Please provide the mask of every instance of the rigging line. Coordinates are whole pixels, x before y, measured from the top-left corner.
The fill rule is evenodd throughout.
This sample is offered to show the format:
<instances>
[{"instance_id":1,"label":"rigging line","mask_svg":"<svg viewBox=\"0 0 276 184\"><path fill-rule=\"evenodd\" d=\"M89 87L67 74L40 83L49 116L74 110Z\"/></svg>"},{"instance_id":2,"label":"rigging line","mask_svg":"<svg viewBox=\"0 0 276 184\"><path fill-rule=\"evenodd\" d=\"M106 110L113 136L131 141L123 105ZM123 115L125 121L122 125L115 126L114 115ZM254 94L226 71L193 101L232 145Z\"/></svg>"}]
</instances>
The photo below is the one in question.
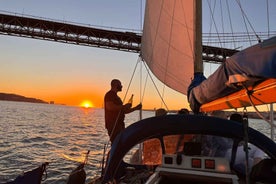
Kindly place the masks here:
<instances>
[{"instance_id":1,"label":"rigging line","mask_svg":"<svg viewBox=\"0 0 276 184\"><path fill-rule=\"evenodd\" d=\"M162 95L162 100L164 98L165 88L165 84L163 82ZM162 109L162 104L163 104L161 100L160 104L161 103L160 105Z\"/></svg>"},{"instance_id":2,"label":"rigging line","mask_svg":"<svg viewBox=\"0 0 276 184\"><path fill-rule=\"evenodd\" d=\"M151 75L149 70L145 64L145 62L143 62L146 70L148 74L148 75L150 78L156 90L164 105L168 112L168 110L169 110L167 105L166 104L159 91L156 85L156 84L153 79Z\"/></svg>"},{"instance_id":3,"label":"rigging line","mask_svg":"<svg viewBox=\"0 0 276 184\"><path fill-rule=\"evenodd\" d=\"M221 17L222 31L224 34L224 22L222 8L222 1L220 0L220 5ZM225 45L224 46L225 48Z\"/></svg>"},{"instance_id":4,"label":"rigging line","mask_svg":"<svg viewBox=\"0 0 276 184\"><path fill-rule=\"evenodd\" d=\"M268 0L266 0L267 8L266 6L267 10L267 17L268 31L268 39L270 36L270 26L269 13L269 5L267 4L269 4Z\"/></svg>"},{"instance_id":5,"label":"rigging line","mask_svg":"<svg viewBox=\"0 0 276 184\"><path fill-rule=\"evenodd\" d=\"M140 95L139 93L140 97L140 102L142 102L142 62L140 57L139 56L140 70Z\"/></svg>"},{"instance_id":6,"label":"rigging line","mask_svg":"<svg viewBox=\"0 0 276 184\"><path fill-rule=\"evenodd\" d=\"M148 72L145 80L145 82L143 92L142 94L141 92L141 100L140 101L142 102L144 98L146 86L147 84L147 80L149 75ZM140 57L141 66L143 64L145 64L142 58ZM142 66L140 67L142 68ZM143 69L141 69L141 70L142 70ZM141 72L142 74L142 71ZM141 79L141 81L142 81L142 80ZM141 88L142 90L142 87Z\"/></svg>"},{"instance_id":7,"label":"rigging line","mask_svg":"<svg viewBox=\"0 0 276 184\"><path fill-rule=\"evenodd\" d=\"M229 5L227 0L226 3L228 14L230 25L232 36L234 35L233 26L232 25L232 21L230 11ZM233 40L234 48L236 48L236 45L234 37L233 36Z\"/></svg>"},{"instance_id":8,"label":"rigging line","mask_svg":"<svg viewBox=\"0 0 276 184\"><path fill-rule=\"evenodd\" d=\"M142 10L142 8L143 0L140 0L140 30L142 30L143 26L142 28L143 23Z\"/></svg>"},{"instance_id":9,"label":"rigging line","mask_svg":"<svg viewBox=\"0 0 276 184\"><path fill-rule=\"evenodd\" d=\"M244 132L243 139L244 142L243 149L245 153L245 170L246 180L246 184L249 184L250 180L249 175L249 166L248 162L249 158L248 152L249 154L248 147L248 117L246 107L244 107L243 114L243 125L242 123L243 129L243 134Z\"/></svg>"},{"instance_id":10,"label":"rigging line","mask_svg":"<svg viewBox=\"0 0 276 184\"><path fill-rule=\"evenodd\" d=\"M149 74L147 74L145 81L144 88L142 96L142 101L143 101L145 93L145 91L146 87Z\"/></svg>"},{"instance_id":11,"label":"rigging line","mask_svg":"<svg viewBox=\"0 0 276 184\"><path fill-rule=\"evenodd\" d=\"M142 62L140 57L137 58L140 60L138 60L140 64L140 91L139 89L140 93L139 95L140 97L140 103L142 103ZM142 120L142 107L139 111L139 120Z\"/></svg>"},{"instance_id":12,"label":"rigging line","mask_svg":"<svg viewBox=\"0 0 276 184\"><path fill-rule=\"evenodd\" d=\"M246 90L251 106L254 108L258 116L262 119L268 123L273 127L276 127L276 125L272 124L272 122L265 118L260 112L257 108L255 104L254 104L251 96L252 94L252 89L251 91L242 83L243 88Z\"/></svg>"},{"instance_id":13,"label":"rigging line","mask_svg":"<svg viewBox=\"0 0 276 184\"><path fill-rule=\"evenodd\" d=\"M125 95L123 99L123 103L124 102L128 93L130 86L132 83L134 76L135 73L139 62L139 58L138 58L133 72L130 80L126 91Z\"/></svg>"},{"instance_id":14,"label":"rigging line","mask_svg":"<svg viewBox=\"0 0 276 184\"><path fill-rule=\"evenodd\" d=\"M218 40L220 40L220 36L218 34L219 33L215 22L214 15L215 14L211 11L211 7L210 2L209 0L206 2L208 2L208 6L210 10L213 22L214 22L215 29L217 34L218 36ZM222 45L220 42L220 46L222 49Z\"/></svg>"},{"instance_id":15,"label":"rigging line","mask_svg":"<svg viewBox=\"0 0 276 184\"><path fill-rule=\"evenodd\" d=\"M140 0L140 28L142 31L142 0Z\"/></svg>"},{"instance_id":16,"label":"rigging line","mask_svg":"<svg viewBox=\"0 0 276 184\"><path fill-rule=\"evenodd\" d=\"M249 33L247 25L245 18L245 13L244 13L239 0L236 0L236 1L239 6L241 11L244 24L247 32L250 45L252 45L251 38L250 40Z\"/></svg>"},{"instance_id":17,"label":"rigging line","mask_svg":"<svg viewBox=\"0 0 276 184\"><path fill-rule=\"evenodd\" d=\"M209 19L210 22L209 33L208 33L211 38L211 36L212 32L211 34L213 22L212 19L212 13L213 13L211 9L210 12L210 21ZM214 5L213 10L214 11L216 3L216 1L214 1ZM209 40L210 41L208 36L208 39L207 44L209 44Z\"/></svg>"},{"instance_id":18,"label":"rigging line","mask_svg":"<svg viewBox=\"0 0 276 184\"><path fill-rule=\"evenodd\" d=\"M105 175L104 174L105 162L106 148L107 145L105 144L104 143L103 156L101 164L101 176Z\"/></svg>"},{"instance_id":19,"label":"rigging line","mask_svg":"<svg viewBox=\"0 0 276 184\"><path fill-rule=\"evenodd\" d=\"M236 1L239 6L243 16L244 21L247 31L248 31L247 25L245 19L245 17L248 23L255 35L259 43L260 41L261 43L261 40L255 31L255 30L252 25L243 9L241 5L240 0L236 0Z\"/></svg>"}]
</instances>

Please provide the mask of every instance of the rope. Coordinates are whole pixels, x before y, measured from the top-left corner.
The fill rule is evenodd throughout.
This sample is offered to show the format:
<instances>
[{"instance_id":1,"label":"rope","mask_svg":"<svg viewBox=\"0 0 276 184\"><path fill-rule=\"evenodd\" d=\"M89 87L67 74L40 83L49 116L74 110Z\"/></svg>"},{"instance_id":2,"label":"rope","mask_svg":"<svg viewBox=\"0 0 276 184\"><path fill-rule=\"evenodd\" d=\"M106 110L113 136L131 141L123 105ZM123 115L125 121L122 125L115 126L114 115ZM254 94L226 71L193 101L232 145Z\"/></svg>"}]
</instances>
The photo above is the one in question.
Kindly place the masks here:
<instances>
[{"instance_id":1,"label":"rope","mask_svg":"<svg viewBox=\"0 0 276 184\"><path fill-rule=\"evenodd\" d=\"M270 35L270 26L269 13L269 7L268 3L269 5L268 1L269 0L266 1L267 9L267 18L268 32L268 38Z\"/></svg>"},{"instance_id":2,"label":"rope","mask_svg":"<svg viewBox=\"0 0 276 184\"><path fill-rule=\"evenodd\" d=\"M123 103L124 103L129 90L130 86L132 83L134 76L136 70L139 62L139 58L138 57L136 64L134 68L134 70L132 74L131 78L128 85L125 95L123 99Z\"/></svg>"},{"instance_id":3,"label":"rope","mask_svg":"<svg viewBox=\"0 0 276 184\"><path fill-rule=\"evenodd\" d=\"M251 95L252 97L252 91L249 90L246 86L242 84L244 89L247 91L247 95L249 99L251 105L255 110L258 116L266 122L270 124L272 127L276 127L276 125L272 124L272 122L264 117L257 108L255 104L254 104Z\"/></svg>"},{"instance_id":4,"label":"rope","mask_svg":"<svg viewBox=\"0 0 276 184\"><path fill-rule=\"evenodd\" d=\"M220 1L220 5L221 17L222 31L224 34L224 21L223 17L222 4L221 0Z\"/></svg>"},{"instance_id":5,"label":"rope","mask_svg":"<svg viewBox=\"0 0 276 184\"><path fill-rule=\"evenodd\" d=\"M243 124L244 138L243 136L244 140L244 143L243 147L245 154L245 159L246 157L245 162L246 160L245 166L246 180L246 184L249 184L250 183L249 172L249 164L248 159L249 161L248 145L248 117L246 113L246 108L244 108L243 117Z\"/></svg>"},{"instance_id":6,"label":"rope","mask_svg":"<svg viewBox=\"0 0 276 184\"><path fill-rule=\"evenodd\" d=\"M105 175L104 174L105 162L106 148L106 146L108 145L104 144L103 155L101 166L101 176Z\"/></svg>"},{"instance_id":7,"label":"rope","mask_svg":"<svg viewBox=\"0 0 276 184\"><path fill-rule=\"evenodd\" d=\"M169 110L167 105L166 104L159 91L156 84L153 79L148 68L145 63L144 61L144 65L146 70L148 74L149 77L150 75L150 78L156 90L164 105L168 112L168 110Z\"/></svg>"},{"instance_id":8,"label":"rope","mask_svg":"<svg viewBox=\"0 0 276 184\"><path fill-rule=\"evenodd\" d=\"M227 0L226 2L227 7L229 22L230 22L230 26L233 39L234 48L236 48L236 44L233 34L234 36L233 26L232 25L232 21L230 11L229 5Z\"/></svg>"},{"instance_id":9,"label":"rope","mask_svg":"<svg viewBox=\"0 0 276 184\"><path fill-rule=\"evenodd\" d=\"M42 175L43 175L42 177L43 177L41 180L41 181L45 181L47 178L48 177L48 174L46 169L49 164L49 162L46 162L42 164L41 169L42 169ZM44 175L44 173L46 174ZM44 176L44 177L43 176Z\"/></svg>"},{"instance_id":10,"label":"rope","mask_svg":"<svg viewBox=\"0 0 276 184\"><path fill-rule=\"evenodd\" d=\"M241 5L240 0L236 0L236 1L240 8L241 12L243 16L244 21L247 32L248 32L247 24L246 23L245 19L246 19L248 23L255 35L259 43L260 41L261 43L261 40L257 34L256 33L252 25L243 9Z\"/></svg>"},{"instance_id":11,"label":"rope","mask_svg":"<svg viewBox=\"0 0 276 184\"><path fill-rule=\"evenodd\" d=\"M144 85L144 89L141 97L141 101L143 101L145 94L146 87L148 79L149 74L147 74Z\"/></svg>"},{"instance_id":12,"label":"rope","mask_svg":"<svg viewBox=\"0 0 276 184\"><path fill-rule=\"evenodd\" d=\"M222 44L220 43L223 43L219 41L221 40L219 35L218 32L219 32L215 22L214 15L214 13L211 8L210 0L208 0L208 6L210 10L212 19L214 24L217 35L221 49L222 48Z\"/></svg>"},{"instance_id":13,"label":"rope","mask_svg":"<svg viewBox=\"0 0 276 184\"><path fill-rule=\"evenodd\" d=\"M140 59L139 58L140 68L140 89L139 87L140 91L139 93L140 99L140 103L142 103L142 63ZM139 120L143 119L142 118L142 107L139 111Z\"/></svg>"}]
</instances>

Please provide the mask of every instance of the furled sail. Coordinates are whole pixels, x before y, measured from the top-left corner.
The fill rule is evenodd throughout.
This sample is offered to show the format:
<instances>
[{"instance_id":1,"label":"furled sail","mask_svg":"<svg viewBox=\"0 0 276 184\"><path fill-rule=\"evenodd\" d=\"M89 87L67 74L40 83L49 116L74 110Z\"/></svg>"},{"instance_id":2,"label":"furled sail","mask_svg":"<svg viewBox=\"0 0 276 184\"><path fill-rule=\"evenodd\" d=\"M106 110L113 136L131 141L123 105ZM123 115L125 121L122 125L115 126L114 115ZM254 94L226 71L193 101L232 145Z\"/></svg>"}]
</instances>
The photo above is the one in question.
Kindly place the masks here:
<instances>
[{"instance_id":1,"label":"furled sail","mask_svg":"<svg viewBox=\"0 0 276 184\"><path fill-rule=\"evenodd\" d=\"M276 79L276 37L272 37L272 38L243 50L235 54L231 57L226 60L215 72L199 85L193 88L189 96L189 101L191 108L194 112L198 112L201 105L205 104L217 99L227 96L244 88L253 87L266 79ZM265 100L268 97L262 97L259 93L258 100L259 100L258 105L263 104L276 102L276 98L269 98L269 101ZM248 106L249 103L244 102L240 101L238 106L234 106L229 104L225 107L234 108ZM230 103L228 99L224 99L226 103ZM250 92L251 93L255 92L252 89ZM225 108L222 104L220 108ZM274 84L274 80L270 81ZM273 96L275 94L267 94ZM272 87L269 85L265 85L267 86Z\"/></svg>"},{"instance_id":2,"label":"furled sail","mask_svg":"<svg viewBox=\"0 0 276 184\"><path fill-rule=\"evenodd\" d=\"M141 52L141 57L147 64L155 76L166 85L175 90L186 95L187 93L187 89L193 77L194 71L194 38L195 34L194 15L194 0L187 1L177 0L149 0L146 5L144 24L143 30Z\"/></svg>"}]
</instances>

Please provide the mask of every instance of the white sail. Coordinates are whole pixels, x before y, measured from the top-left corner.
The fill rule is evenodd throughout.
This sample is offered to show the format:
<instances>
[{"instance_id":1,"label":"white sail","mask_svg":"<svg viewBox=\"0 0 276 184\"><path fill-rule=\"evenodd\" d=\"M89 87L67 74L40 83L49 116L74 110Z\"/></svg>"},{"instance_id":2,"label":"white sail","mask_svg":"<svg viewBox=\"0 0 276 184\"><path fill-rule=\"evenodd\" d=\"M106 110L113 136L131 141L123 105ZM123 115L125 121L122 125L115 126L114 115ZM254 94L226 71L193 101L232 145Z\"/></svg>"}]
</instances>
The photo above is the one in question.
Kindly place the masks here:
<instances>
[{"instance_id":1,"label":"white sail","mask_svg":"<svg viewBox=\"0 0 276 184\"><path fill-rule=\"evenodd\" d=\"M149 0L146 5L144 24L143 30L141 52L141 57L147 64L156 77L168 86L177 91L186 95L188 86L190 84L193 77L194 69L194 39L195 35L194 20L194 0L185 1L181 0L163 0L160 4L160 0Z\"/></svg>"}]
</instances>

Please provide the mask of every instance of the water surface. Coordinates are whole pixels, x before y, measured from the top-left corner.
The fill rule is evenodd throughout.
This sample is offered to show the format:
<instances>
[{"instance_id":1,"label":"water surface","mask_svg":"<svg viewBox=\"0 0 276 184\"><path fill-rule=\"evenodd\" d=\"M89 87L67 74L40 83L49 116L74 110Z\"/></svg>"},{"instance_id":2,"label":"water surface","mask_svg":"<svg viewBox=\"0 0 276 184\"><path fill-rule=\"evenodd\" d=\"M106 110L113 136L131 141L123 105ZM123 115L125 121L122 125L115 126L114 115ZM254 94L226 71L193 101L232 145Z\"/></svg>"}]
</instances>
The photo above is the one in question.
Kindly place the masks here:
<instances>
[{"instance_id":1,"label":"water surface","mask_svg":"<svg viewBox=\"0 0 276 184\"><path fill-rule=\"evenodd\" d=\"M100 172L100 163L102 159L103 149L108 140L108 136L104 127L104 113L103 109L96 109L92 108L88 109L77 107L59 105L41 104L18 102L0 101L0 183L6 182L13 179L24 171L30 170L40 165L45 162L50 162L49 166L47 167L48 177L43 183L66 183L68 177L71 171L77 166L78 162L83 161L86 152L90 149L89 159L85 169L87 174L87 180L89 181ZM269 125L261 120L250 120L249 125L263 132L268 136L270 135ZM128 125L139 120L139 112L137 111L126 115L126 124ZM150 111L143 111L143 118L154 116L154 112Z\"/></svg>"}]
</instances>

